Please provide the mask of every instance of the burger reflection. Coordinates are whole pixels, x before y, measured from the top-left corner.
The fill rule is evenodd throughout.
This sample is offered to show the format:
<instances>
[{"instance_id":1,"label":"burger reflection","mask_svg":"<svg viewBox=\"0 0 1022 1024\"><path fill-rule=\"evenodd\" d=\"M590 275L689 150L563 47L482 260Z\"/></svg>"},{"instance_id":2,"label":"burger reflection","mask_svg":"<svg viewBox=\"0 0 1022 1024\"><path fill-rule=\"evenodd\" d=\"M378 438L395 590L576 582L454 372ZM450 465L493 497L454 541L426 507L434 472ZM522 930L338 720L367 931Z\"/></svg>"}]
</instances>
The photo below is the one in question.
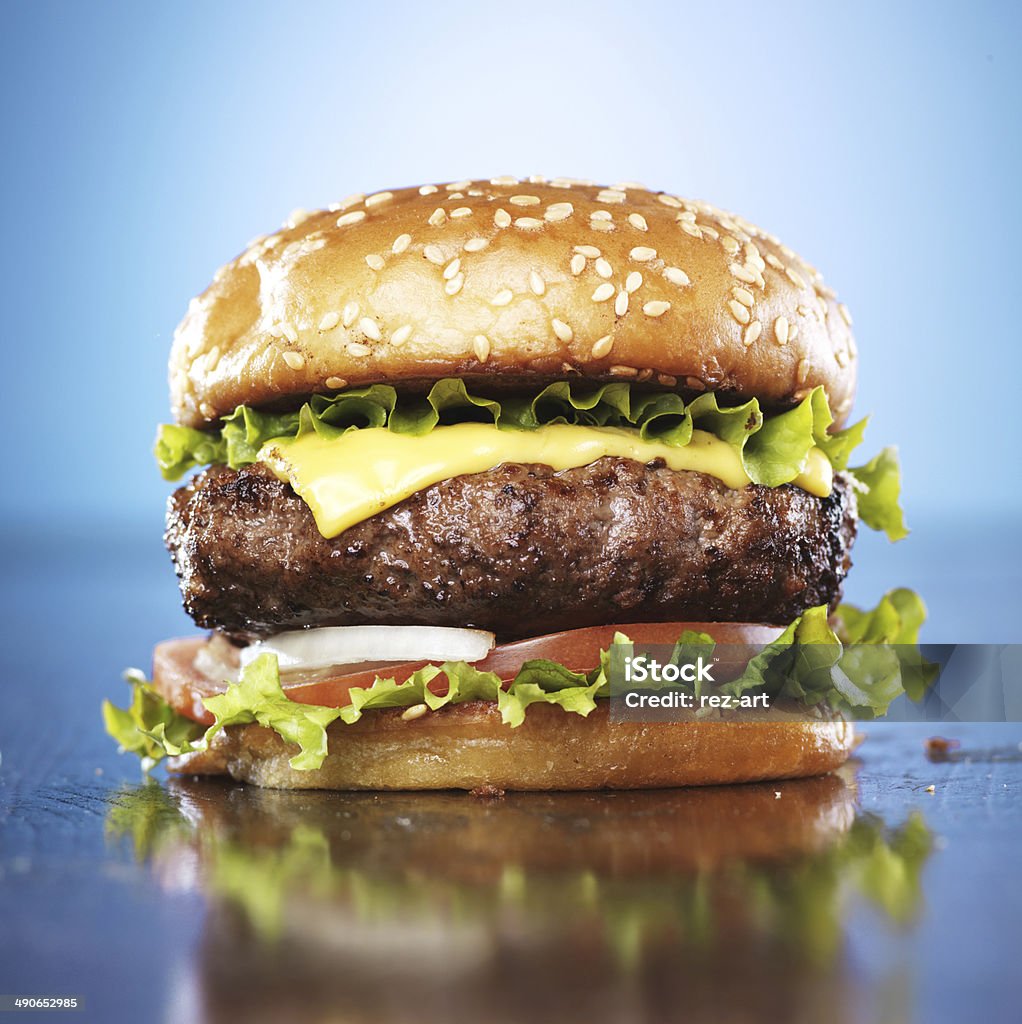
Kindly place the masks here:
<instances>
[{"instance_id":1,"label":"burger reflection","mask_svg":"<svg viewBox=\"0 0 1022 1024\"><path fill-rule=\"evenodd\" d=\"M932 847L932 835L918 815L893 828L874 815L858 813L850 774L785 782L676 791L515 795L479 800L459 794L349 794L242 789L212 781L184 780L121 791L108 809L107 838L147 860L166 888L198 887L208 895L209 911L186 991L178 994L190 1019L204 1021L371 1020L416 1021L737 1021L908 1020L911 980L894 954L879 971L862 966L849 930L865 910L868 936L879 949L911 927L921 908L920 874Z\"/></svg>"}]
</instances>

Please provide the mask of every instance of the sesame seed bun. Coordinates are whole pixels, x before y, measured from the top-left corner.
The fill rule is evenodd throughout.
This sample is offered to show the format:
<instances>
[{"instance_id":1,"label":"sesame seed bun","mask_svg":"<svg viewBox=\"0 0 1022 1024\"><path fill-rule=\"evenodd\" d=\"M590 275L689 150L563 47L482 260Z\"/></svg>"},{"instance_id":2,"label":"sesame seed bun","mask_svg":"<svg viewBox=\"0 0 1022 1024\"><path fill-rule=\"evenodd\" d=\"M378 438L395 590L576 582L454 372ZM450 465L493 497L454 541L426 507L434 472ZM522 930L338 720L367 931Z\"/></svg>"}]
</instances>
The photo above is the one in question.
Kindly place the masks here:
<instances>
[{"instance_id":1,"label":"sesame seed bun","mask_svg":"<svg viewBox=\"0 0 1022 1024\"><path fill-rule=\"evenodd\" d=\"M448 789L549 790L626 789L725 784L818 775L836 769L850 756L855 744L853 726L834 712L775 707L765 712L721 712L718 720L696 720L693 713L679 712L674 722L611 722L605 701L585 718L548 705L531 706L523 724L513 730L503 723L495 702L472 701L406 721L400 708L375 710L352 725L334 723L328 730L329 753L320 769L296 772L287 762L298 750L271 730L257 725L233 726L219 733L208 750L170 759L170 771L187 774L226 774L240 781L277 789L396 790Z\"/></svg>"},{"instance_id":2,"label":"sesame seed bun","mask_svg":"<svg viewBox=\"0 0 1022 1024\"><path fill-rule=\"evenodd\" d=\"M195 427L209 424L241 404L262 405L379 381L419 388L448 375L505 387L576 375L595 380L643 381L692 393L711 390L740 399L755 397L770 409L791 405L817 384L825 386L838 423L844 422L854 396L857 357L848 314L815 270L779 241L741 218L705 204L630 185L607 189L563 179L522 181L500 178L358 195L315 214L295 213L281 230L256 242L216 274L213 284L194 301L176 333L170 361L171 397L176 420Z\"/></svg>"}]
</instances>

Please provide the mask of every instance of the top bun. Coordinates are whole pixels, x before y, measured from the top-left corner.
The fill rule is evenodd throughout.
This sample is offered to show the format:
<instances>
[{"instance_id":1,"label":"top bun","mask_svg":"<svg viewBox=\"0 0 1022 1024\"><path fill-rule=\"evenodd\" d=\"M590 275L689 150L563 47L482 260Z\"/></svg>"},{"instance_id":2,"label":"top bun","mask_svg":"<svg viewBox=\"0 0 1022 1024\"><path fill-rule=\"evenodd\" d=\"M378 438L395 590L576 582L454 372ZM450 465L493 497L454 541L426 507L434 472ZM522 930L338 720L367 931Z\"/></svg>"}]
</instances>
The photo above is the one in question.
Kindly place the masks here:
<instances>
[{"instance_id":1,"label":"top bun","mask_svg":"<svg viewBox=\"0 0 1022 1024\"><path fill-rule=\"evenodd\" d=\"M295 212L279 232L259 239L217 273L211 286L194 301L175 335L170 364L171 399L177 422L205 426L242 404L262 405L380 381L420 388L449 375L506 387L572 376L653 383L689 394L710 390L739 401L756 396L766 408L787 408L818 384L826 388L837 423L845 421L854 396L857 357L848 313L815 270L775 238L741 218L705 204L629 184L607 188L566 179L498 178L356 195L317 213Z\"/></svg>"}]
</instances>

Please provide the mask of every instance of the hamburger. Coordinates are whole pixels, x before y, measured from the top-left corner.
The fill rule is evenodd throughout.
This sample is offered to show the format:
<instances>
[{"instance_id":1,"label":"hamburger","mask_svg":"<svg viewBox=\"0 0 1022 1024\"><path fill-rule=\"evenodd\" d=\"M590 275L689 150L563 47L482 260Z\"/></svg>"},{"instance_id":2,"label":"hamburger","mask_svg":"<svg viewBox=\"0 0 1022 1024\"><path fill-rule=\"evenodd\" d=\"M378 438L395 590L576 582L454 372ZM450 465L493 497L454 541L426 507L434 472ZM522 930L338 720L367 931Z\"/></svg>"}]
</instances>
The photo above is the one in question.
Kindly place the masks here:
<instances>
[{"instance_id":1,"label":"hamburger","mask_svg":"<svg viewBox=\"0 0 1022 1024\"><path fill-rule=\"evenodd\" d=\"M815 269L761 228L709 205L630 185L609 188L568 180L495 178L356 195L317 213L298 212L219 271L178 327L169 359L173 423L161 426L154 451L168 480L198 470L169 500L166 536L187 612L208 634L158 645L151 680L133 671L130 708L105 707L108 731L149 765L167 756L171 772L222 774L268 787L356 789L572 789L661 787L796 777L828 771L847 759L855 741L848 716L880 714L905 683L898 673L863 672L852 686L838 664L843 642L913 643L924 612L915 594L892 590L871 613L838 604L860 523L903 537L897 457L891 448L850 469L866 421L849 425L858 359L849 314ZM678 712L667 722L611 721L609 653L617 644L740 645L755 650L725 684L733 695L766 694L768 709Z\"/></svg>"}]
</instances>

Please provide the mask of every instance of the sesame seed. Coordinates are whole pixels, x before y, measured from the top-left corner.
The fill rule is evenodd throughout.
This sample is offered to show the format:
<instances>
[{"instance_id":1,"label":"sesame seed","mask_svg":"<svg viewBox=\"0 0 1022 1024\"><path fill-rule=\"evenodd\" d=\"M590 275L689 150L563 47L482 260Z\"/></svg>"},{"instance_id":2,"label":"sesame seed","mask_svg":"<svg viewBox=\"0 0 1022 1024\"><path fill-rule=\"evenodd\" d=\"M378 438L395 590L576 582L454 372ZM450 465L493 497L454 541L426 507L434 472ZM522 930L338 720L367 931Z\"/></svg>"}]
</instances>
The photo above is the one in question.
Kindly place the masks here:
<instances>
[{"instance_id":1,"label":"sesame seed","mask_svg":"<svg viewBox=\"0 0 1022 1024\"><path fill-rule=\"evenodd\" d=\"M613 214L608 210L597 210L590 213L590 220L613 221Z\"/></svg>"},{"instance_id":2,"label":"sesame seed","mask_svg":"<svg viewBox=\"0 0 1022 1024\"><path fill-rule=\"evenodd\" d=\"M790 267L785 270L785 273L788 278L796 287L801 288L807 287L806 282L797 271Z\"/></svg>"},{"instance_id":3,"label":"sesame seed","mask_svg":"<svg viewBox=\"0 0 1022 1024\"><path fill-rule=\"evenodd\" d=\"M538 205L540 201L539 197L532 195L514 195L509 198L509 202L515 205L522 206L527 206Z\"/></svg>"},{"instance_id":4,"label":"sesame seed","mask_svg":"<svg viewBox=\"0 0 1022 1024\"><path fill-rule=\"evenodd\" d=\"M437 186L433 185L422 185L418 190L419 194L424 196L436 193L438 190Z\"/></svg>"},{"instance_id":5,"label":"sesame seed","mask_svg":"<svg viewBox=\"0 0 1022 1024\"><path fill-rule=\"evenodd\" d=\"M626 198L626 194L621 191L613 189L603 189L598 193L596 198L598 202L609 203L623 203Z\"/></svg>"},{"instance_id":6,"label":"sesame seed","mask_svg":"<svg viewBox=\"0 0 1022 1024\"><path fill-rule=\"evenodd\" d=\"M714 228L704 224L700 228L702 233L714 240L719 239L720 235Z\"/></svg>"},{"instance_id":7,"label":"sesame seed","mask_svg":"<svg viewBox=\"0 0 1022 1024\"><path fill-rule=\"evenodd\" d=\"M628 214L628 221L632 226L641 231L648 231L648 225L646 220L641 214L635 213Z\"/></svg>"},{"instance_id":8,"label":"sesame seed","mask_svg":"<svg viewBox=\"0 0 1022 1024\"><path fill-rule=\"evenodd\" d=\"M467 195L471 197L480 197L485 194L481 189L472 188L467 190Z\"/></svg>"},{"instance_id":9,"label":"sesame seed","mask_svg":"<svg viewBox=\"0 0 1022 1024\"><path fill-rule=\"evenodd\" d=\"M560 202L549 205L544 214L544 217L547 221L554 222L565 220L573 214L574 208L570 202Z\"/></svg>"},{"instance_id":10,"label":"sesame seed","mask_svg":"<svg viewBox=\"0 0 1022 1024\"><path fill-rule=\"evenodd\" d=\"M499 208L495 211L494 218L494 222L497 227L501 228L505 228L511 225L512 220L509 214L503 208Z\"/></svg>"},{"instance_id":11,"label":"sesame seed","mask_svg":"<svg viewBox=\"0 0 1022 1024\"><path fill-rule=\"evenodd\" d=\"M353 356L360 357L366 356L370 354L370 348L363 344L351 342L346 347L347 352Z\"/></svg>"},{"instance_id":12,"label":"sesame seed","mask_svg":"<svg viewBox=\"0 0 1022 1024\"><path fill-rule=\"evenodd\" d=\"M513 176L498 176L498 177L490 179L490 184L497 186L513 186L520 183L520 179Z\"/></svg>"},{"instance_id":13,"label":"sesame seed","mask_svg":"<svg viewBox=\"0 0 1022 1024\"><path fill-rule=\"evenodd\" d=\"M385 202L393 198L393 193L389 191L384 191L368 196L364 201L366 207L372 207Z\"/></svg>"},{"instance_id":14,"label":"sesame seed","mask_svg":"<svg viewBox=\"0 0 1022 1024\"><path fill-rule=\"evenodd\" d=\"M411 242L411 236L406 233L398 236L392 244L392 253L397 254L403 253L409 246Z\"/></svg>"},{"instance_id":15,"label":"sesame seed","mask_svg":"<svg viewBox=\"0 0 1022 1024\"><path fill-rule=\"evenodd\" d=\"M593 359L600 359L606 357L612 349L614 341L611 335L605 335L596 341L591 348L591 355Z\"/></svg>"},{"instance_id":16,"label":"sesame seed","mask_svg":"<svg viewBox=\"0 0 1022 1024\"><path fill-rule=\"evenodd\" d=\"M432 263L436 265L441 265L445 263L446 259L442 250L437 245L432 244L424 246L423 255Z\"/></svg>"},{"instance_id":17,"label":"sesame seed","mask_svg":"<svg viewBox=\"0 0 1022 1024\"><path fill-rule=\"evenodd\" d=\"M596 259L594 266L596 271L599 276L606 279L611 277L613 273L611 265L605 258L600 257Z\"/></svg>"},{"instance_id":18,"label":"sesame seed","mask_svg":"<svg viewBox=\"0 0 1022 1024\"><path fill-rule=\"evenodd\" d=\"M691 281L687 274L679 268L671 266L664 268L664 277L671 283L680 286L685 286L690 285Z\"/></svg>"},{"instance_id":19,"label":"sesame seed","mask_svg":"<svg viewBox=\"0 0 1022 1024\"><path fill-rule=\"evenodd\" d=\"M694 224L687 221L683 221L679 223L683 231L693 237L702 239L702 233L699 227Z\"/></svg>"},{"instance_id":20,"label":"sesame seed","mask_svg":"<svg viewBox=\"0 0 1022 1024\"><path fill-rule=\"evenodd\" d=\"M472 183L469 179L451 183L444 185L446 191L451 192L460 191L466 189L471 186Z\"/></svg>"},{"instance_id":21,"label":"sesame seed","mask_svg":"<svg viewBox=\"0 0 1022 1024\"><path fill-rule=\"evenodd\" d=\"M778 344L782 346L787 344L789 337L789 324L787 318L783 316L778 316L774 322L774 332Z\"/></svg>"},{"instance_id":22,"label":"sesame seed","mask_svg":"<svg viewBox=\"0 0 1022 1024\"><path fill-rule=\"evenodd\" d=\"M336 311L328 311L321 319L318 326L320 331L326 331L334 329L340 321L340 314Z\"/></svg>"},{"instance_id":23,"label":"sesame seed","mask_svg":"<svg viewBox=\"0 0 1022 1024\"><path fill-rule=\"evenodd\" d=\"M342 312L342 323L345 328L350 327L358 316L359 312L359 305L354 302L347 303Z\"/></svg>"},{"instance_id":24,"label":"sesame seed","mask_svg":"<svg viewBox=\"0 0 1022 1024\"><path fill-rule=\"evenodd\" d=\"M838 305L839 312L842 318L845 322L847 326L851 327L853 321L850 312L845 304L842 303Z\"/></svg>"},{"instance_id":25,"label":"sesame seed","mask_svg":"<svg viewBox=\"0 0 1022 1024\"><path fill-rule=\"evenodd\" d=\"M572 328L566 323L554 317L550 323L557 338L563 342L572 342L574 335Z\"/></svg>"},{"instance_id":26,"label":"sesame seed","mask_svg":"<svg viewBox=\"0 0 1022 1024\"><path fill-rule=\"evenodd\" d=\"M412 332L412 325L406 324L394 331L390 338L390 342L394 347L399 347L407 341Z\"/></svg>"},{"instance_id":27,"label":"sesame seed","mask_svg":"<svg viewBox=\"0 0 1022 1024\"><path fill-rule=\"evenodd\" d=\"M526 217L519 217L514 220L514 226L520 229L527 230L532 230L544 227L544 221L536 218Z\"/></svg>"},{"instance_id":28,"label":"sesame seed","mask_svg":"<svg viewBox=\"0 0 1022 1024\"><path fill-rule=\"evenodd\" d=\"M359 328L365 336L375 341L381 340L381 333L376 321L367 317L363 317L359 322Z\"/></svg>"},{"instance_id":29,"label":"sesame seed","mask_svg":"<svg viewBox=\"0 0 1022 1024\"><path fill-rule=\"evenodd\" d=\"M365 197L364 193L356 193L346 197L336 204L334 208L338 211L344 211L364 201Z\"/></svg>"},{"instance_id":30,"label":"sesame seed","mask_svg":"<svg viewBox=\"0 0 1022 1024\"><path fill-rule=\"evenodd\" d=\"M459 207L452 210L450 213L451 219L457 219L469 216L473 213L472 209L468 207Z\"/></svg>"},{"instance_id":31,"label":"sesame seed","mask_svg":"<svg viewBox=\"0 0 1022 1024\"><path fill-rule=\"evenodd\" d=\"M614 295L615 291L614 285L608 282L604 282L595 289L591 297L593 302L603 302L609 299Z\"/></svg>"},{"instance_id":32,"label":"sesame seed","mask_svg":"<svg viewBox=\"0 0 1022 1024\"><path fill-rule=\"evenodd\" d=\"M372 270L377 271L384 269L385 261L382 257L376 254L370 254L365 257L365 262Z\"/></svg>"},{"instance_id":33,"label":"sesame seed","mask_svg":"<svg viewBox=\"0 0 1022 1024\"><path fill-rule=\"evenodd\" d=\"M637 271L630 272L625 281L625 288L627 292L631 293L636 291L642 285L643 281L642 274Z\"/></svg>"},{"instance_id":34,"label":"sesame seed","mask_svg":"<svg viewBox=\"0 0 1022 1024\"><path fill-rule=\"evenodd\" d=\"M639 376L637 368L621 365L615 365L610 367L608 371L611 375L631 378Z\"/></svg>"},{"instance_id":35,"label":"sesame seed","mask_svg":"<svg viewBox=\"0 0 1022 1024\"><path fill-rule=\"evenodd\" d=\"M642 246L632 248L629 254L632 259L639 262L647 262L656 258L658 252L653 248Z\"/></svg>"},{"instance_id":36,"label":"sesame seed","mask_svg":"<svg viewBox=\"0 0 1022 1024\"><path fill-rule=\"evenodd\" d=\"M666 301L656 300L644 303L643 312L647 316L655 318L660 316L667 312L671 307L671 303Z\"/></svg>"},{"instance_id":37,"label":"sesame seed","mask_svg":"<svg viewBox=\"0 0 1022 1024\"><path fill-rule=\"evenodd\" d=\"M278 339L283 336L283 327L278 323L274 323L269 326L268 331L271 337Z\"/></svg>"},{"instance_id":38,"label":"sesame seed","mask_svg":"<svg viewBox=\"0 0 1022 1024\"><path fill-rule=\"evenodd\" d=\"M420 703L409 706L400 716L403 721L414 721L424 716L429 711L428 706L424 703Z\"/></svg>"},{"instance_id":39,"label":"sesame seed","mask_svg":"<svg viewBox=\"0 0 1022 1024\"><path fill-rule=\"evenodd\" d=\"M746 289L736 285L732 289L732 294L737 301L750 308L754 305L754 295Z\"/></svg>"},{"instance_id":40,"label":"sesame seed","mask_svg":"<svg viewBox=\"0 0 1022 1024\"><path fill-rule=\"evenodd\" d=\"M331 376L326 378L325 383L328 388L335 389L339 389L344 388L347 384L347 380L337 376Z\"/></svg>"},{"instance_id":41,"label":"sesame seed","mask_svg":"<svg viewBox=\"0 0 1022 1024\"><path fill-rule=\"evenodd\" d=\"M308 219L311 214L306 210L302 208L295 208L288 216L284 226L291 228L296 227Z\"/></svg>"},{"instance_id":42,"label":"sesame seed","mask_svg":"<svg viewBox=\"0 0 1022 1024\"><path fill-rule=\"evenodd\" d=\"M336 224L337 227L344 227L358 222L366 218L366 212L359 210L346 213L337 219Z\"/></svg>"},{"instance_id":43,"label":"sesame seed","mask_svg":"<svg viewBox=\"0 0 1022 1024\"><path fill-rule=\"evenodd\" d=\"M466 252L477 252L486 248L489 243L488 239L480 237L469 238L465 243L463 247Z\"/></svg>"},{"instance_id":44,"label":"sesame seed","mask_svg":"<svg viewBox=\"0 0 1022 1024\"><path fill-rule=\"evenodd\" d=\"M751 321L747 326L743 334L743 344L747 347L751 346L760 336L762 331L762 323L757 319Z\"/></svg>"},{"instance_id":45,"label":"sesame seed","mask_svg":"<svg viewBox=\"0 0 1022 1024\"><path fill-rule=\"evenodd\" d=\"M797 383L804 383L808 376L810 367L807 359L803 358L799 362L797 366Z\"/></svg>"},{"instance_id":46,"label":"sesame seed","mask_svg":"<svg viewBox=\"0 0 1022 1024\"><path fill-rule=\"evenodd\" d=\"M773 268L781 272L785 272L786 270L784 263L772 253L768 253L766 256L766 262Z\"/></svg>"},{"instance_id":47,"label":"sesame seed","mask_svg":"<svg viewBox=\"0 0 1022 1024\"><path fill-rule=\"evenodd\" d=\"M498 306L506 306L513 300L513 294L511 290L506 288L501 290L492 297L490 301L491 305Z\"/></svg>"},{"instance_id":48,"label":"sesame seed","mask_svg":"<svg viewBox=\"0 0 1022 1024\"><path fill-rule=\"evenodd\" d=\"M484 364L488 360L490 353L490 342L486 335L480 334L475 336L473 343L473 350L479 362Z\"/></svg>"},{"instance_id":49,"label":"sesame seed","mask_svg":"<svg viewBox=\"0 0 1022 1024\"><path fill-rule=\"evenodd\" d=\"M757 275L745 266L734 262L730 264L728 269L733 276L746 283L755 283Z\"/></svg>"},{"instance_id":50,"label":"sesame seed","mask_svg":"<svg viewBox=\"0 0 1022 1024\"><path fill-rule=\"evenodd\" d=\"M428 219L427 223L433 226L439 226L446 222L447 218L446 210L438 206L433 212Z\"/></svg>"},{"instance_id":51,"label":"sesame seed","mask_svg":"<svg viewBox=\"0 0 1022 1024\"><path fill-rule=\"evenodd\" d=\"M287 322L281 322L281 329L283 334L290 342L295 343L297 340L297 332L293 325Z\"/></svg>"},{"instance_id":52,"label":"sesame seed","mask_svg":"<svg viewBox=\"0 0 1022 1024\"><path fill-rule=\"evenodd\" d=\"M456 276L460 270L461 262L460 258L454 258L444 269L443 274L444 280L450 280Z\"/></svg>"},{"instance_id":53,"label":"sesame seed","mask_svg":"<svg viewBox=\"0 0 1022 1024\"><path fill-rule=\"evenodd\" d=\"M535 295L541 296L545 293L546 287L545 282L539 273L533 270L529 275L529 282L530 288Z\"/></svg>"},{"instance_id":54,"label":"sesame seed","mask_svg":"<svg viewBox=\"0 0 1022 1024\"><path fill-rule=\"evenodd\" d=\"M305 359L303 355L297 352L287 351L282 354L283 359L289 368L295 371L301 370L305 364Z\"/></svg>"},{"instance_id":55,"label":"sesame seed","mask_svg":"<svg viewBox=\"0 0 1022 1024\"><path fill-rule=\"evenodd\" d=\"M658 194L657 197L658 201L664 205L675 208L681 208L683 204L677 197L665 194Z\"/></svg>"},{"instance_id":56,"label":"sesame seed","mask_svg":"<svg viewBox=\"0 0 1022 1024\"><path fill-rule=\"evenodd\" d=\"M736 300L732 299L727 303L734 317L739 323L744 325L749 323L750 319L750 313L746 307Z\"/></svg>"},{"instance_id":57,"label":"sesame seed","mask_svg":"<svg viewBox=\"0 0 1022 1024\"><path fill-rule=\"evenodd\" d=\"M615 312L618 317L623 316L627 313L629 302L629 293L623 289L619 291L615 301Z\"/></svg>"},{"instance_id":58,"label":"sesame seed","mask_svg":"<svg viewBox=\"0 0 1022 1024\"><path fill-rule=\"evenodd\" d=\"M583 256L583 257L595 259L601 257L601 250L596 247L588 245L576 245L573 250L574 252Z\"/></svg>"},{"instance_id":59,"label":"sesame seed","mask_svg":"<svg viewBox=\"0 0 1022 1024\"><path fill-rule=\"evenodd\" d=\"M601 232L612 232L614 229L614 224L609 220L596 219L590 221L590 229Z\"/></svg>"},{"instance_id":60,"label":"sesame seed","mask_svg":"<svg viewBox=\"0 0 1022 1024\"><path fill-rule=\"evenodd\" d=\"M457 294L462 288L464 280L464 274L459 272L445 283L445 291L447 295L452 296Z\"/></svg>"},{"instance_id":61,"label":"sesame seed","mask_svg":"<svg viewBox=\"0 0 1022 1024\"><path fill-rule=\"evenodd\" d=\"M586 264L586 257L581 254L577 253L572 256L570 263L570 267L572 274L577 276L585 270Z\"/></svg>"},{"instance_id":62,"label":"sesame seed","mask_svg":"<svg viewBox=\"0 0 1022 1024\"><path fill-rule=\"evenodd\" d=\"M740 244L737 239L729 235L721 237L720 241L722 246L728 254L733 255L737 254L740 250Z\"/></svg>"}]
</instances>

